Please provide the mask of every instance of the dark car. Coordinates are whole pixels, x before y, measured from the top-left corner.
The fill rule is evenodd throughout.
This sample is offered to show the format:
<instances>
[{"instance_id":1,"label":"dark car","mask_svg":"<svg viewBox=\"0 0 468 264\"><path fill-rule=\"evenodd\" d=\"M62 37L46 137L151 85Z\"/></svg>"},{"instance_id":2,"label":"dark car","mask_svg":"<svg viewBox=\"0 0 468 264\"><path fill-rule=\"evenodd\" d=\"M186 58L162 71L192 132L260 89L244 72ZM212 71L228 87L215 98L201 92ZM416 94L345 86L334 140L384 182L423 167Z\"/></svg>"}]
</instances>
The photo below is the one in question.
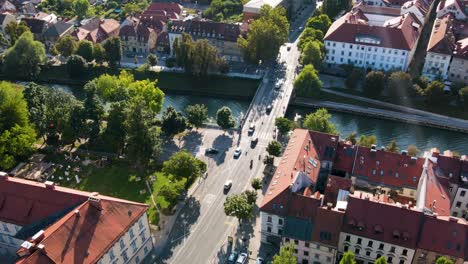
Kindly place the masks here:
<instances>
[{"instance_id":1,"label":"dark car","mask_svg":"<svg viewBox=\"0 0 468 264\"><path fill-rule=\"evenodd\" d=\"M266 109L266 113L269 114L271 113L272 109L272 105L268 105Z\"/></svg>"},{"instance_id":2,"label":"dark car","mask_svg":"<svg viewBox=\"0 0 468 264\"><path fill-rule=\"evenodd\" d=\"M250 143L251 148L255 148L256 144L257 146L258 141L258 137L255 137L254 139L253 137Z\"/></svg>"},{"instance_id":3,"label":"dark car","mask_svg":"<svg viewBox=\"0 0 468 264\"><path fill-rule=\"evenodd\" d=\"M216 154L220 152L215 148L207 148L205 152L207 154Z\"/></svg>"}]
</instances>

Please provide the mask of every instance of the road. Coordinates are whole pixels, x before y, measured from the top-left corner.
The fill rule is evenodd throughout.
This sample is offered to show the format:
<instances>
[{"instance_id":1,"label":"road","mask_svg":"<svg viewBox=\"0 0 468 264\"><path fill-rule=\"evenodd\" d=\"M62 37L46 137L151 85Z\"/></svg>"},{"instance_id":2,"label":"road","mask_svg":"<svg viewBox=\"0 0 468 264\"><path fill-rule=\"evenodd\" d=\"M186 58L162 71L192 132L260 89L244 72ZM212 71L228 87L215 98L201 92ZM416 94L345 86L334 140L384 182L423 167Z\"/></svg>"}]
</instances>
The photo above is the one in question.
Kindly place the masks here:
<instances>
[{"instance_id":1,"label":"road","mask_svg":"<svg viewBox=\"0 0 468 264\"><path fill-rule=\"evenodd\" d=\"M163 263L191 264L196 263L223 263L225 259L225 253L221 249L228 236L236 232L238 224L236 219L225 215L223 206L226 196L223 192L223 183L229 179L234 182L229 194L235 194L240 193L249 187L252 178L261 176L264 167L262 159L265 154L265 146L274 138L274 121L276 117L283 116L288 104L292 91L296 68L300 53L297 48L297 38L300 33L298 29L302 27L307 19L312 13L311 7L307 10L302 12L302 18L298 19L292 26L290 37L294 42L281 47L278 66L267 71L257 93L252 102L251 110L248 115L246 124L239 133L226 134L214 139L213 147L226 146L228 148L221 148L221 153L207 158L209 176L202 182L179 213L177 220L169 236L167 247L156 262ZM258 137L259 141L255 148L250 147L251 138L246 133L251 122L256 124L254 137ZM238 145L243 151L241 157L237 159L232 158L234 150ZM283 86L277 90L273 89L278 78L285 78ZM268 105L272 105L271 113L267 115L266 110ZM253 168L248 167L252 159ZM287 45L292 46L288 52Z\"/></svg>"}]
</instances>

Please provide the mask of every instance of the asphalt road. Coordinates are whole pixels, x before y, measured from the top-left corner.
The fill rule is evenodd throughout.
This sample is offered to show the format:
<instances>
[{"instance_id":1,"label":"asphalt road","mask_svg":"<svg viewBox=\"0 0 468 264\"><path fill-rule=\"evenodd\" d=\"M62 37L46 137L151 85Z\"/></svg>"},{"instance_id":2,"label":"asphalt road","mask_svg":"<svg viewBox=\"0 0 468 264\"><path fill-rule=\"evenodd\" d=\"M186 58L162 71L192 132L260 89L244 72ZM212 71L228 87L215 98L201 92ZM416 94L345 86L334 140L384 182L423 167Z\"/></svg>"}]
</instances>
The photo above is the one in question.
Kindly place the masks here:
<instances>
[{"instance_id":1,"label":"asphalt road","mask_svg":"<svg viewBox=\"0 0 468 264\"><path fill-rule=\"evenodd\" d=\"M264 168L262 160L265 153L265 147L275 136L274 127L274 121L276 117L283 116L288 105L300 53L297 49L297 38L300 33L297 29L302 26L313 11L309 10L302 12L302 19L292 26L291 37L294 42L281 47L279 58L279 63L275 68L268 71L252 103L252 108L248 116L248 120L240 133L221 135L214 139L212 146L216 147L222 151L218 154L208 158L208 177L202 181L196 191L181 210L171 233L166 248L156 263L198 264L207 263L225 263L225 254L219 250L227 240L228 235L235 233L238 225L236 218L226 216L223 209L223 204L227 196L223 191L223 185L226 180L233 180L233 185L228 194L240 193L249 187L252 178L261 176ZM250 148L250 141L252 137L247 135L247 131L251 122L257 124L253 137L258 137L259 141L255 148ZM233 153L238 145L243 151L240 158L234 160ZM273 89L278 78L285 78L283 86L277 90ZM268 105L272 105L271 113L267 114L266 109ZM251 159L253 163L253 169L249 167ZM287 46L291 47L288 52Z\"/></svg>"}]
</instances>

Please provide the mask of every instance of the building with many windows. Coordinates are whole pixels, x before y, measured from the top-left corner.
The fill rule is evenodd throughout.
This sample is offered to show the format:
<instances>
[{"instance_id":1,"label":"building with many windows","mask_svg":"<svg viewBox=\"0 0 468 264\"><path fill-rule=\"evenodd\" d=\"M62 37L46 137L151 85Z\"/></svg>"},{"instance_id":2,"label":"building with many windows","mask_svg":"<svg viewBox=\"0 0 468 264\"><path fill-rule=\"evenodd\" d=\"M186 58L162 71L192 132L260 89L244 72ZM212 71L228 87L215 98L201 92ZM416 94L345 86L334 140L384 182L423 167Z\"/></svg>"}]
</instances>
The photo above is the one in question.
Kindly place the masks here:
<instances>
[{"instance_id":1,"label":"building with many windows","mask_svg":"<svg viewBox=\"0 0 468 264\"><path fill-rule=\"evenodd\" d=\"M140 263L149 253L153 247L146 211L148 206L143 204L101 195L97 193L89 193L56 186L51 182L41 183L9 177L4 173L0 173L0 263L19 263L23 264L46 263Z\"/></svg>"},{"instance_id":2,"label":"building with many windows","mask_svg":"<svg viewBox=\"0 0 468 264\"><path fill-rule=\"evenodd\" d=\"M326 53L325 63L328 66L348 64L363 68L383 70L387 71L392 70L407 70L415 51L423 24L413 12L407 12L401 15L399 9L389 8L381 8L369 6L358 5L333 23L327 32L324 38Z\"/></svg>"}]
</instances>

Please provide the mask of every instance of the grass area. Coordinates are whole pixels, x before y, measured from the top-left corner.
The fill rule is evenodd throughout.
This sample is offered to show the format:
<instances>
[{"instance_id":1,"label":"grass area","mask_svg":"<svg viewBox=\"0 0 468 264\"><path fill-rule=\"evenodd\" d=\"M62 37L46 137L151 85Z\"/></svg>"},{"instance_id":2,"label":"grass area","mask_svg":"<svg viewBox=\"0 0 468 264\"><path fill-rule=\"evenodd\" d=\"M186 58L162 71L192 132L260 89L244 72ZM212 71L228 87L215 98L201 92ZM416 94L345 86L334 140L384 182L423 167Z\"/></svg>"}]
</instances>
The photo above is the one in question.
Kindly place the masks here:
<instances>
[{"instance_id":1,"label":"grass area","mask_svg":"<svg viewBox=\"0 0 468 264\"><path fill-rule=\"evenodd\" d=\"M249 99L254 96L259 84L260 80L256 80L243 78L238 78L216 75L204 77L196 77L182 73L164 72L144 71L136 69L132 70L126 69L134 74L136 80L140 80L145 79L158 80L158 85L165 93L178 93L204 95L231 98ZM99 66L94 67L88 71L84 78L76 79L70 79L66 70L66 65L54 66L42 71L38 79L43 82L57 82L75 85L83 85L84 83L105 73L112 74L119 74L121 69L112 69L107 67Z\"/></svg>"}]
</instances>

